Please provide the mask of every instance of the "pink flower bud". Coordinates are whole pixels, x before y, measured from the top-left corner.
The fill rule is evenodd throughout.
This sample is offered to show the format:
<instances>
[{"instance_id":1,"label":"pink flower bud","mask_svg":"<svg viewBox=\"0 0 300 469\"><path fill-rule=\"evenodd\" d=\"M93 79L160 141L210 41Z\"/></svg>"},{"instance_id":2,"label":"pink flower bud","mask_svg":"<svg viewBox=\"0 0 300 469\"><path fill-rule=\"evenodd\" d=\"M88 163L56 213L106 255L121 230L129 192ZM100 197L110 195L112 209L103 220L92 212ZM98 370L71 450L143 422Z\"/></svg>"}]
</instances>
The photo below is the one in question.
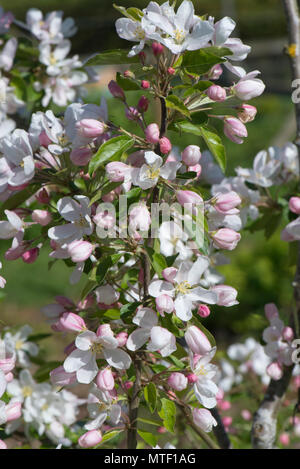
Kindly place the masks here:
<instances>
[{"instance_id":1,"label":"pink flower bud","mask_svg":"<svg viewBox=\"0 0 300 469\"><path fill-rule=\"evenodd\" d=\"M130 168L127 164L117 161L106 164L106 174L110 181L115 182L123 182L126 175L129 172Z\"/></svg>"},{"instance_id":2,"label":"pink flower bud","mask_svg":"<svg viewBox=\"0 0 300 469\"><path fill-rule=\"evenodd\" d=\"M195 192L187 190L178 190L176 194L177 199L180 205L184 206L186 204L203 204L203 200L201 196Z\"/></svg>"},{"instance_id":3,"label":"pink flower bud","mask_svg":"<svg viewBox=\"0 0 300 469\"><path fill-rule=\"evenodd\" d=\"M0 450L3 450L8 449L6 443L4 441L0 439Z\"/></svg>"},{"instance_id":4,"label":"pink flower bud","mask_svg":"<svg viewBox=\"0 0 300 469\"><path fill-rule=\"evenodd\" d=\"M221 102L225 100L226 98L226 90L220 86L216 85L213 85L209 87L205 92L210 99L217 102Z\"/></svg>"},{"instance_id":5,"label":"pink flower bud","mask_svg":"<svg viewBox=\"0 0 300 469\"><path fill-rule=\"evenodd\" d=\"M12 402L8 404L5 409L6 417L6 421L9 422L17 419L21 417L22 413L22 406L21 402Z\"/></svg>"},{"instance_id":6,"label":"pink flower bud","mask_svg":"<svg viewBox=\"0 0 300 469\"><path fill-rule=\"evenodd\" d=\"M160 136L160 130L157 124L155 123L151 123L153 124L149 124L145 130L145 133L146 139L149 143L156 144L159 142Z\"/></svg>"},{"instance_id":7,"label":"pink flower bud","mask_svg":"<svg viewBox=\"0 0 300 469\"><path fill-rule=\"evenodd\" d=\"M268 303L270 304L266 304L264 308L266 317L270 321L275 318L277 318L279 317L279 313L277 308L275 304L273 303Z\"/></svg>"},{"instance_id":8,"label":"pink flower bud","mask_svg":"<svg viewBox=\"0 0 300 469\"><path fill-rule=\"evenodd\" d=\"M290 439L289 434L285 433L281 433L283 434L280 434L279 439L280 443L284 446L288 446L290 443Z\"/></svg>"},{"instance_id":9,"label":"pink flower bud","mask_svg":"<svg viewBox=\"0 0 300 469\"><path fill-rule=\"evenodd\" d=\"M237 193L233 191L223 194L217 195L216 200L214 207L217 211L221 213L226 214L242 203L241 199Z\"/></svg>"},{"instance_id":10,"label":"pink flower bud","mask_svg":"<svg viewBox=\"0 0 300 469\"><path fill-rule=\"evenodd\" d=\"M222 421L225 427L227 427L227 428L231 426L232 422L232 417L228 416L227 416L223 418Z\"/></svg>"},{"instance_id":11,"label":"pink flower bud","mask_svg":"<svg viewBox=\"0 0 300 469\"><path fill-rule=\"evenodd\" d=\"M242 418L246 421L250 421L252 419L252 415L250 411L246 409L242 410L241 414Z\"/></svg>"},{"instance_id":12,"label":"pink flower bud","mask_svg":"<svg viewBox=\"0 0 300 469\"><path fill-rule=\"evenodd\" d=\"M199 163L199 161L201 157L201 152L199 146L194 145L190 145L186 147L182 153L182 159L184 163L188 166L193 166Z\"/></svg>"},{"instance_id":13,"label":"pink flower bud","mask_svg":"<svg viewBox=\"0 0 300 469\"><path fill-rule=\"evenodd\" d=\"M216 232L212 235L212 239L213 239L216 246L222 249L231 250L235 249L235 248L240 240L241 239L241 235L237 232L229 228L221 228Z\"/></svg>"},{"instance_id":14,"label":"pink flower bud","mask_svg":"<svg viewBox=\"0 0 300 469\"><path fill-rule=\"evenodd\" d=\"M204 408L198 409L199 408L194 408L192 412L193 418L194 423L205 432L211 432L213 427L217 425L216 421L209 410Z\"/></svg>"},{"instance_id":15,"label":"pink flower bud","mask_svg":"<svg viewBox=\"0 0 300 469\"><path fill-rule=\"evenodd\" d=\"M175 278L178 271L179 270L174 267L167 267L162 271L162 275L165 280L169 282L173 283Z\"/></svg>"},{"instance_id":16,"label":"pink flower bud","mask_svg":"<svg viewBox=\"0 0 300 469\"><path fill-rule=\"evenodd\" d=\"M167 70L168 75L172 75L171 76L175 74L176 72L176 71L173 67L169 67Z\"/></svg>"},{"instance_id":17,"label":"pink flower bud","mask_svg":"<svg viewBox=\"0 0 300 469\"><path fill-rule=\"evenodd\" d=\"M211 292L212 291L216 293L218 298L216 303L220 306L224 306L229 307L238 304L238 301L236 301L237 293L238 293L236 289L230 286L224 285L216 285L211 288Z\"/></svg>"},{"instance_id":18,"label":"pink flower bud","mask_svg":"<svg viewBox=\"0 0 300 469\"><path fill-rule=\"evenodd\" d=\"M264 92L265 88L265 86L261 79L252 78L254 79L241 79L233 88L236 95L239 99L244 100L249 100L259 96Z\"/></svg>"},{"instance_id":19,"label":"pink flower bud","mask_svg":"<svg viewBox=\"0 0 300 469\"><path fill-rule=\"evenodd\" d=\"M86 325L84 320L78 315L74 313L70 312L65 312L61 317L58 322L61 329L60 330L68 332L81 332L86 329Z\"/></svg>"},{"instance_id":20,"label":"pink flower bud","mask_svg":"<svg viewBox=\"0 0 300 469\"><path fill-rule=\"evenodd\" d=\"M216 64L218 65L213 66L210 71L208 75L208 78L211 80L218 80L222 74L223 72L223 70L220 64Z\"/></svg>"},{"instance_id":21,"label":"pink flower bud","mask_svg":"<svg viewBox=\"0 0 300 469\"><path fill-rule=\"evenodd\" d=\"M108 336L113 337L114 335L109 324L103 324L98 327L96 334L99 337L104 337Z\"/></svg>"},{"instance_id":22,"label":"pink flower bud","mask_svg":"<svg viewBox=\"0 0 300 469\"><path fill-rule=\"evenodd\" d=\"M128 108L126 108L125 113L127 119L132 121L136 121L140 119L140 117L141 117L139 112L138 109L132 106Z\"/></svg>"},{"instance_id":23,"label":"pink flower bud","mask_svg":"<svg viewBox=\"0 0 300 469\"><path fill-rule=\"evenodd\" d=\"M113 375L110 369L108 368L107 368L98 372L96 379L96 383L99 389L103 391L111 391L114 387L115 383Z\"/></svg>"},{"instance_id":24,"label":"pink flower bud","mask_svg":"<svg viewBox=\"0 0 300 469\"><path fill-rule=\"evenodd\" d=\"M123 101L125 101L125 95L123 89L113 80L111 80L108 85L109 90L113 97L119 99L120 99Z\"/></svg>"},{"instance_id":25,"label":"pink flower bud","mask_svg":"<svg viewBox=\"0 0 300 469\"><path fill-rule=\"evenodd\" d=\"M256 107L247 104L243 104L241 107L241 109L238 113L238 117L244 124L250 122L251 122L254 120L257 113L257 111Z\"/></svg>"},{"instance_id":26,"label":"pink flower bud","mask_svg":"<svg viewBox=\"0 0 300 469\"><path fill-rule=\"evenodd\" d=\"M146 55L144 51L142 51L138 54L141 64L144 65L145 65L146 57Z\"/></svg>"},{"instance_id":27,"label":"pink flower bud","mask_svg":"<svg viewBox=\"0 0 300 469\"><path fill-rule=\"evenodd\" d=\"M294 339L294 332L292 328L288 326L285 326L282 332L282 336L285 341L290 342Z\"/></svg>"},{"instance_id":28,"label":"pink flower bud","mask_svg":"<svg viewBox=\"0 0 300 469\"><path fill-rule=\"evenodd\" d=\"M248 133L246 128L244 124L238 119L234 117L228 117L224 119L224 133L227 137L228 138L235 143L240 144L244 143L243 142L243 138L247 137Z\"/></svg>"},{"instance_id":29,"label":"pink flower bud","mask_svg":"<svg viewBox=\"0 0 300 469\"><path fill-rule=\"evenodd\" d=\"M194 326L190 326L185 333L185 339L189 348L191 349L193 353L201 355L205 354L211 350L211 345L207 337L206 336L198 327Z\"/></svg>"},{"instance_id":30,"label":"pink flower bud","mask_svg":"<svg viewBox=\"0 0 300 469\"><path fill-rule=\"evenodd\" d=\"M291 197L289 201L289 207L290 211L299 215L300 213L300 197Z\"/></svg>"},{"instance_id":31,"label":"pink flower bud","mask_svg":"<svg viewBox=\"0 0 300 469\"><path fill-rule=\"evenodd\" d=\"M127 342L128 337L128 333L126 332L121 332L116 335L116 338L118 342L118 346L121 347L125 346Z\"/></svg>"},{"instance_id":32,"label":"pink flower bud","mask_svg":"<svg viewBox=\"0 0 300 469\"><path fill-rule=\"evenodd\" d=\"M184 375L184 374L177 372L173 372L169 377L167 382L170 387L177 391L180 391L185 390L188 384L188 380Z\"/></svg>"},{"instance_id":33,"label":"pink flower bud","mask_svg":"<svg viewBox=\"0 0 300 469\"><path fill-rule=\"evenodd\" d=\"M36 195L36 199L42 204L48 204L50 202L50 198L48 190L45 188L44 188L40 190L39 191Z\"/></svg>"},{"instance_id":34,"label":"pink flower bud","mask_svg":"<svg viewBox=\"0 0 300 469\"><path fill-rule=\"evenodd\" d=\"M32 220L37 223L38 223L43 226L44 226L48 225L51 221L52 220L52 216L51 213L46 210L41 210L37 209L32 212Z\"/></svg>"},{"instance_id":35,"label":"pink flower bud","mask_svg":"<svg viewBox=\"0 0 300 469\"><path fill-rule=\"evenodd\" d=\"M41 146L48 147L52 142L48 136L45 131L42 131L40 135L39 136L39 142Z\"/></svg>"},{"instance_id":36,"label":"pink flower bud","mask_svg":"<svg viewBox=\"0 0 300 469\"><path fill-rule=\"evenodd\" d=\"M75 166L84 166L88 164L92 156L92 152L89 148L81 147L83 148L79 148L73 149L70 155L70 158L72 162Z\"/></svg>"},{"instance_id":37,"label":"pink flower bud","mask_svg":"<svg viewBox=\"0 0 300 469\"><path fill-rule=\"evenodd\" d=\"M153 42L155 43L152 43L151 47L153 52L156 57L160 55L164 52L164 46L161 44L157 42Z\"/></svg>"},{"instance_id":38,"label":"pink flower bud","mask_svg":"<svg viewBox=\"0 0 300 469\"><path fill-rule=\"evenodd\" d=\"M159 434L163 434L167 432L167 429L164 427L159 427L158 426L157 431Z\"/></svg>"},{"instance_id":39,"label":"pink flower bud","mask_svg":"<svg viewBox=\"0 0 300 469\"><path fill-rule=\"evenodd\" d=\"M51 371L50 374L50 379L51 383L55 386L66 386L72 384L76 382L76 372L68 373L65 371L63 366L59 366Z\"/></svg>"},{"instance_id":40,"label":"pink flower bud","mask_svg":"<svg viewBox=\"0 0 300 469\"><path fill-rule=\"evenodd\" d=\"M282 365L278 362L273 362L267 367L266 371L269 376L274 380L276 381L280 379L283 375L283 369Z\"/></svg>"},{"instance_id":41,"label":"pink flower bud","mask_svg":"<svg viewBox=\"0 0 300 469\"><path fill-rule=\"evenodd\" d=\"M125 78L133 78L134 80L135 76L134 73L132 71L128 70L126 70L123 75L124 75Z\"/></svg>"},{"instance_id":42,"label":"pink flower bud","mask_svg":"<svg viewBox=\"0 0 300 469\"><path fill-rule=\"evenodd\" d=\"M84 119L76 123L76 127L82 136L88 138L96 138L103 134L106 130L107 127L106 124L95 119Z\"/></svg>"},{"instance_id":43,"label":"pink flower bud","mask_svg":"<svg viewBox=\"0 0 300 469\"><path fill-rule=\"evenodd\" d=\"M70 255L72 261L76 263L79 262L83 262L89 258L93 251L94 247L91 243L81 240L77 240L79 241L74 241L68 245L68 251Z\"/></svg>"},{"instance_id":44,"label":"pink flower bud","mask_svg":"<svg viewBox=\"0 0 300 469\"><path fill-rule=\"evenodd\" d=\"M22 258L24 262L30 264L35 262L39 254L39 248L37 247L31 249L26 251L22 254Z\"/></svg>"},{"instance_id":45,"label":"pink flower bud","mask_svg":"<svg viewBox=\"0 0 300 469\"><path fill-rule=\"evenodd\" d=\"M170 296L166 294L162 294L155 299L157 309L160 314L166 313L170 313L174 311L174 304L173 300Z\"/></svg>"},{"instance_id":46,"label":"pink flower bud","mask_svg":"<svg viewBox=\"0 0 300 469\"><path fill-rule=\"evenodd\" d=\"M148 110L149 104L149 100L144 96L142 96L139 101L137 106L138 110L140 113L144 113Z\"/></svg>"},{"instance_id":47,"label":"pink flower bud","mask_svg":"<svg viewBox=\"0 0 300 469\"><path fill-rule=\"evenodd\" d=\"M141 85L141 86L143 89L147 89L150 88L150 82L146 80L142 80Z\"/></svg>"},{"instance_id":48,"label":"pink flower bud","mask_svg":"<svg viewBox=\"0 0 300 469\"><path fill-rule=\"evenodd\" d=\"M197 165L189 166L188 169L189 171L197 173L197 178L199 178L201 174L202 170L202 168L200 164L195 164Z\"/></svg>"},{"instance_id":49,"label":"pink flower bud","mask_svg":"<svg viewBox=\"0 0 300 469\"><path fill-rule=\"evenodd\" d=\"M220 410L225 411L229 410L231 407L231 403L228 401L224 401L222 400L218 402L218 406Z\"/></svg>"},{"instance_id":50,"label":"pink flower bud","mask_svg":"<svg viewBox=\"0 0 300 469\"><path fill-rule=\"evenodd\" d=\"M125 389L128 390L132 388L134 383L131 381L126 381L124 384Z\"/></svg>"},{"instance_id":51,"label":"pink flower bud","mask_svg":"<svg viewBox=\"0 0 300 469\"><path fill-rule=\"evenodd\" d=\"M205 318L209 316L210 314L210 309L207 305L203 304L200 304L198 308L197 314L198 313L201 317Z\"/></svg>"},{"instance_id":52,"label":"pink flower bud","mask_svg":"<svg viewBox=\"0 0 300 469\"><path fill-rule=\"evenodd\" d=\"M143 231L148 231L151 224L151 218L150 213L147 207L144 203L139 203L141 204L137 205L131 209L130 208L129 219L129 228L134 231L138 230Z\"/></svg>"},{"instance_id":53,"label":"pink flower bud","mask_svg":"<svg viewBox=\"0 0 300 469\"><path fill-rule=\"evenodd\" d=\"M90 430L82 435L79 439L78 442L79 446L83 448L88 448L93 447L99 444L102 440L102 435L100 431L101 430Z\"/></svg>"},{"instance_id":54,"label":"pink flower bud","mask_svg":"<svg viewBox=\"0 0 300 469\"><path fill-rule=\"evenodd\" d=\"M10 356L12 357L0 359L0 370L2 370L4 374L6 374L12 370L14 369L16 360L14 356Z\"/></svg>"},{"instance_id":55,"label":"pink flower bud","mask_svg":"<svg viewBox=\"0 0 300 469\"><path fill-rule=\"evenodd\" d=\"M196 374L191 373L187 375L187 377L189 384L193 384L197 382L199 378Z\"/></svg>"}]
</instances>

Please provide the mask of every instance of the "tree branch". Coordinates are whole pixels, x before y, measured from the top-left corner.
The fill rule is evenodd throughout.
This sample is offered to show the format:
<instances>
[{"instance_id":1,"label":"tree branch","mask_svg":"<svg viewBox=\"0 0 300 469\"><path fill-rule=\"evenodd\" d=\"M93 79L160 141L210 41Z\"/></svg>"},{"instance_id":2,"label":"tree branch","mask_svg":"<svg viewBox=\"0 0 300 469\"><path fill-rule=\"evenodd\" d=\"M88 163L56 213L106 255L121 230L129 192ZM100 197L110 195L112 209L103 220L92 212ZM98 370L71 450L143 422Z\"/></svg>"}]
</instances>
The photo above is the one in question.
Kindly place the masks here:
<instances>
[{"instance_id":1,"label":"tree branch","mask_svg":"<svg viewBox=\"0 0 300 469\"><path fill-rule=\"evenodd\" d=\"M217 422L217 426L214 427L213 430L215 436L221 449L232 449L231 442L225 428L218 410L216 406L215 408L209 410Z\"/></svg>"},{"instance_id":2,"label":"tree branch","mask_svg":"<svg viewBox=\"0 0 300 469\"><path fill-rule=\"evenodd\" d=\"M271 380L263 400L254 416L252 431L252 444L255 449L272 449L276 440L277 422L277 415L283 399L288 388L292 375L293 365L290 367L285 367L282 378L277 381ZM289 43L287 50L290 60L292 76L292 81L300 78L300 21L297 0L282 0L283 5L286 17ZM295 279L293 284L297 318L300 318L300 242L298 242L298 258ZM300 103L295 103L295 112L297 131L295 140L295 144L298 149L298 158L300 166ZM292 320L292 325L295 326L298 321Z\"/></svg>"}]
</instances>

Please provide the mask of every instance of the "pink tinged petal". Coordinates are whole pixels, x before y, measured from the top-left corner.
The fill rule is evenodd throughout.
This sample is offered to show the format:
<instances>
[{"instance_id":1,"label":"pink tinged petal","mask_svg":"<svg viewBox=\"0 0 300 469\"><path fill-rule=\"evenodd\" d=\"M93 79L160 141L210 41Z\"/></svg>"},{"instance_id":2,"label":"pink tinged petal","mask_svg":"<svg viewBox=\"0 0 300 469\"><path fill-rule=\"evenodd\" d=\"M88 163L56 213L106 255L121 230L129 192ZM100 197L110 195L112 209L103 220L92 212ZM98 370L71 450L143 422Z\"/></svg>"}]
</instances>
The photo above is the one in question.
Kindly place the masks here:
<instances>
[{"instance_id":1,"label":"pink tinged petal","mask_svg":"<svg viewBox=\"0 0 300 469\"><path fill-rule=\"evenodd\" d=\"M87 384L91 383L96 376L98 372L98 368L95 357L91 355L90 361L78 370L77 371L76 376L79 383Z\"/></svg>"},{"instance_id":2,"label":"pink tinged petal","mask_svg":"<svg viewBox=\"0 0 300 469\"><path fill-rule=\"evenodd\" d=\"M66 372L69 373L77 372L80 368L86 365L91 360L92 354L91 352L86 352L84 353L83 354L81 350L76 349L68 356L64 362L63 366Z\"/></svg>"},{"instance_id":3,"label":"pink tinged petal","mask_svg":"<svg viewBox=\"0 0 300 469\"><path fill-rule=\"evenodd\" d=\"M129 350L134 351L138 350L140 348L146 343L150 336L150 332L148 329L144 329L138 328L140 329L137 329L129 335L126 345L126 346Z\"/></svg>"},{"instance_id":4,"label":"pink tinged petal","mask_svg":"<svg viewBox=\"0 0 300 469\"><path fill-rule=\"evenodd\" d=\"M15 213L13 211L5 210L5 213L9 222L15 229L15 230L20 231L22 228L22 221L20 217Z\"/></svg>"},{"instance_id":5,"label":"pink tinged petal","mask_svg":"<svg viewBox=\"0 0 300 469\"><path fill-rule=\"evenodd\" d=\"M194 285L198 283L203 274L207 269L208 268L210 263L208 258L203 256L200 256L190 269L188 275L188 279L187 279L190 285Z\"/></svg>"},{"instance_id":6,"label":"pink tinged petal","mask_svg":"<svg viewBox=\"0 0 300 469\"><path fill-rule=\"evenodd\" d=\"M174 352L175 352L177 348L176 345L176 340L175 336L172 336L170 342L164 347L163 347L158 351L161 353L162 357L166 357L170 355Z\"/></svg>"},{"instance_id":7,"label":"pink tinged petal","mask_svg":"<svg viewBox=\"0 0 300 469\"><path fill-rule=\"evenodd\" d=\"M5 378L5 376L2 370L0 368L0 399L1 397L4 393L6 388L7 382Z\"/></svg>"},{"instance_id":8,"label":"pink tinged petal","mask_svg":"<svg viewBox=\"0 0 300 469\"><path fill-rule=\"evenodd\" d=\"M103 354L106 360L109 364L111 366L118 369L127 369L130 367L131 363L131 359L129 355L125 352L122 350L118 349L110 350L107 349L103 351Z\"/></svg>"},{"instance_id":9,"label":"pink tinged petal","mask_svg":"<svg viewBox=\"0 0 300 469\"><path fill-rule=\"evenodd\" d=\"M109 335L107 336L98 337L97 343L98 342L103 345L106 349L116 349L118 346L118 340L115 338Z\"/></svg>"},{"instance_id":10,"label":"pink tinged petal","mask_svg":"<svg viewBox=\"0 0 300 469\"><path fill-rule=\"evenodd\" d=\"M165 178L163 179L173 180L176 178L176 174L177 170L181 167L181 163L177 162L168 162L161 168L160 173L161 177Z\"/></svg>"},{"instance_id":11,"label":"pink tinged petal","mask_svg":"<svg viewBox=\"0 0 300 469\"><path fill-rule=\"evenodd\" d=\"M156 326L158 321L157 314L150 308L142 308L137 311L137 312L132 321L135 324L141 327L141 328L150 329L155 326Z\"/></svg>"},{"instance_id":12,"label":"pink tinged petal","mask_svg":"<svg viewBox=\"0 0 300 469\"><path fill-rule=\"evenodd\" d=\"M191 312L192 307L192 303L186 295L177 297L174 302L175 307L176 315L179 318L183 321L187 321L191 319L192 317L192 310Z\"/></svg>"},{"instance_id":13,"label":"pink tinged petal","mask_svg":"<svg viewBox=\"0 0 300 469\"><path fill-rule=\"evenodd\" d=\"M207 290L201 287L196 287L189 292L189 298L193 301L202 302L210 304L216 304L218 300L218 296L215 292Z\"/></svg>"},{"instance_id":14,"label":"pink tinged petal","mask_svg":"<svg viewBox=\"0 0 300 469\"><path fill-rule=\"evenodd\" d=\"M75 344L77 348L83 351L88 351L94 342L97 342L97 337L95 333L91 331L85 331L77 336L76 341L75 339Z\"/></svg>"},{"instance_id":15,"label":"pink tinged petal","mask_svg":"<svg viewBox=\"0 0 300 469\"><path fill-rule=\"evenodd\" d=\"M70 223L70 224L61 225L53 227L48 230L48 234L49 238L53 239L58 241L62 239L75 238L78 233L78 229L75 225Z\"/></svg>"},{"instance_id":16,"label":"pink tinged petal","mask_svg":"<svg viewBox=\"0 0 300 469\"><path fill-rule=\"evenodd\" d=\"M172 284L171 283L160 280L156 280L152 282L151 282L149 286L149 294L154 297L160 296L162 294L166 294L173 297L174 295L174 288Z\"/></svg>"},{"instance_id":17,"label":"pink tinged petal","mask_svg":"<svg viewBox=\"0 0 300 469\"><path fill-rule=\"evenodd\" d=\"M71 198L69 197L64 197L58 201L57 206L58 211L65 220L73 222L79 219L80 217L80 207L78 203Z\"/></svg>"},{"instance_id":18,"label":"pink tinged petal","mask_svg":"<svg viewBox=\"0 0 300 469\"><path fill-rule=\"evenodd\" d=\"M87 423L84 427L88 430L95 430L101 428L101 427L107 418L108 415L107 412L101 412L95 419Z\"/></svg>"}]
</instances>

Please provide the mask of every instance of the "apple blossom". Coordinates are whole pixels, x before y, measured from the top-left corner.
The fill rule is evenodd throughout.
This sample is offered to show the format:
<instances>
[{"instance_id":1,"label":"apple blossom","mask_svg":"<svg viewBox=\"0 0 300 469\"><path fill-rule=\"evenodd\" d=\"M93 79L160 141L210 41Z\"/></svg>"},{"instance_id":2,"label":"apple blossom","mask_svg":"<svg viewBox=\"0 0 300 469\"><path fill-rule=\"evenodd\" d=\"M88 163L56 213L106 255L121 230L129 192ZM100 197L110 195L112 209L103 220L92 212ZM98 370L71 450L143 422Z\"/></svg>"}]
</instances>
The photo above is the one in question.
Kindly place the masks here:
<instances>
[{"instance_id":1,"label":"apple blossom","mask_svg":"<svg viewBox=\"0 0 300 469\"><path fill-rule=\"evenodd\" d=\"M202 408L203 409L194 408L192 413L193 415L193 420L196 425L204 431L208 433L209 432L211 432L213 427L217 426L217 422L214 418L209 410Z\"/></svg>"}]
</instances>

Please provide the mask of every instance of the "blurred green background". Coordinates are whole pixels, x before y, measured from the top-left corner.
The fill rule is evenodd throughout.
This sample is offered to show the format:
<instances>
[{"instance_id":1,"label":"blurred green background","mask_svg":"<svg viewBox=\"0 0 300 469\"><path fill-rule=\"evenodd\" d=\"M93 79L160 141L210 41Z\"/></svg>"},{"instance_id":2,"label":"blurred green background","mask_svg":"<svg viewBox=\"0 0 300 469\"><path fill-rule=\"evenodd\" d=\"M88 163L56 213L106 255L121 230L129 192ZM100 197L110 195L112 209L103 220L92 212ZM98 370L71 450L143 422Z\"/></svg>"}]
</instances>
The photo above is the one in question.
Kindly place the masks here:
<instances>
[{"instance_id":1,"label":"blurred green background","mask_svg":"<svg viewBox=\"0 0 300 469\"><path fill-rule=\"evenodd\" d=\"M271 145L282 145L287 141L293 139L295 130L293 105L291 101L289 66L288 60L284 53L284 48L287 42L285 20L280 0L200 0L194 2L198 14L208 13L218 19L227 15L233 17L239 25L233 36L237 36L254 48L245 64L247 71L259 69L266 86L266 94L250 103L258 107L258 113L256 120L248 125L249 136L243 145L235 145L224 138L228 157L228 175L234 174L234 166L250 166L254 157L258 151ZM263 309L264 303L275 302L285 314L290 312L293 304L292 287L293 270L287 265L288 246L279 240L279 231L267 243L262 234L253 235L245 233L236 250L228 254L232 263L219 269L226 277L226 283L236 288L239 292L239 305L232 308L213 308L213 313L204 323L221 341L230 342L251 334L259 338L265 323ZM2 272L7 280L7 285L3 294L1 318L6 324L27 323L37 326L38 330L47 330L48 326L44 324L39 308L43 305L53 301L54 295L70 295L75 299L79 297L80 285L70 286L68 280L70 272L61 262L56 264L48 271L48 253L43 252L33 265L25 265L21 260L4 263ZM111 1L97 0L45 0L3 0L0 5L6 10L11 10L19 20L24 20L28 7L35 7L47 12L57 9L63 9L66 16L74 17L78 26L78 33L72 40L74 53L78 53L84 58L90 54L112 48L129 47L128 43L120 39L115 32L114 22L120 15L113 8ZM88 88L88 101L98 103L101 93L109 98L106 86L116 71L111 69L101 69L99 83ZM132 6L144 7L149 3L144 0L117 1L117 4L127 7ZM112 111L119 119L123 119L123 111L116 109L115 104ZM1 242L1 259L8 246L6 242ZM181 144L197 143L197 139L186 139ZM132 93L130 100L135 103L138 97Z\"/></svg>"}]
</instances>

